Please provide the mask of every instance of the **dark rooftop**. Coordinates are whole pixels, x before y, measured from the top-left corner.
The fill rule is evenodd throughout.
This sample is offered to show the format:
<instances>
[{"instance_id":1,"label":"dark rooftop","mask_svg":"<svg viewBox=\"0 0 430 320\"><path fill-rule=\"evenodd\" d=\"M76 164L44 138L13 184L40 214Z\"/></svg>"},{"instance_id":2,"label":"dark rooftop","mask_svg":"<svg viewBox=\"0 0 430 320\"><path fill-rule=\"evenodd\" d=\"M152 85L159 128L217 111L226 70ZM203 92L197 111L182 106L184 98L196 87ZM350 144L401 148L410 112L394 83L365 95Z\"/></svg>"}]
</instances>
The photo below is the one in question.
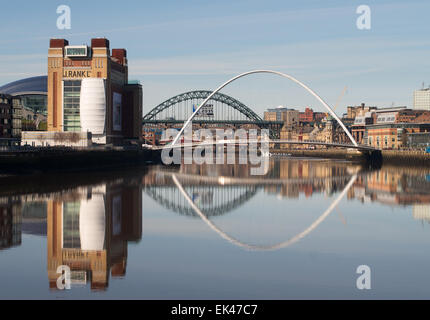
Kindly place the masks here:
<instances>
[{"instance_id":1,"label":"dark rooftop","mask_svg":"<svg viewBox=\"0 0 430 320\"><path fill-rule=\"evenodd\" d=\"M47 76L39 76L35 77L27 78L12 82L0 87L0 93L11 94L9 95L30 94L47 94Z\"/></svg>"}]
</instances>

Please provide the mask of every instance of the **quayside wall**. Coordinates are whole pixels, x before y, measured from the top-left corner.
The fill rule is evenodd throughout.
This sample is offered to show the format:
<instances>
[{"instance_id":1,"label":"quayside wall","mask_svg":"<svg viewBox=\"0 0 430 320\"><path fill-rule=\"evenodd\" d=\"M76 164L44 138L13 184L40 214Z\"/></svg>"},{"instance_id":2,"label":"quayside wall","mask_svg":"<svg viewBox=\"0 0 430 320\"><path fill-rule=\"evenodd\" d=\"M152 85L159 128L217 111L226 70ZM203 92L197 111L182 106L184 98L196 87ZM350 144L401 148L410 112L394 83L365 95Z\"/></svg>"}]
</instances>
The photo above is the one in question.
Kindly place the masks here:
<instances>
[{"instance_id":1,"label":"quayside wall","mask_svg":"<svg viewBox=\"0 0 430 320\"><path fill-rule=\"evenodd\" d=\"M382 150L383 162L385 164L402 165L409 166L430 166L430 153L425 153L424 151L404 150Z\"/></svg>"},{"instance_id":2,"label":"quayside wall","mask_svg":"<svg viewBox=\"0 0 430 320\"><path fill-rule=\"evenodd\" d=\"M58 147L44 148L34 148L0 152L0 174L15 173L59 172L80 171L99 169L105 169L127 167L133 165L143 165L147 163L160 163L160 155L158 151L139 148L128 148L120 147L93 149L84 148L82 149Z\"/></svg>"},{"instance_id":3,"label":"quayside wall","mask_svg":"<svg viewBox=\"0 0 430 320\"><path fill-rule=\"evenodd\" d=\"M363 162L372 166L373 167L379 167L382 163L383 160L381 152L379 150L369 151L359 151L355 149L316 149L312 150L308 149L297 150L293 149L271 149L270 153L274 155L280 154L285 155L289 155L297 157L311 157L316 158L335 159L339 159L357 162Z\"/></svg>"},{"instance_id":4,"label":"quayside wall","mask_svg":"<svg viewBox=\"0 0 430 320\"><path fill-rule=\"evenodd\" d=\"M269 151L273 154L290 154L291 156L302 157L328 158L331 159L341 159L355 161L364 161L377 164L379 161L383 164L410 166L430 166L430 154L423 151L405 150L380 150L361 152L345 149L327 149L305 150L274 149Z\"/></svg>"}]
</instances>

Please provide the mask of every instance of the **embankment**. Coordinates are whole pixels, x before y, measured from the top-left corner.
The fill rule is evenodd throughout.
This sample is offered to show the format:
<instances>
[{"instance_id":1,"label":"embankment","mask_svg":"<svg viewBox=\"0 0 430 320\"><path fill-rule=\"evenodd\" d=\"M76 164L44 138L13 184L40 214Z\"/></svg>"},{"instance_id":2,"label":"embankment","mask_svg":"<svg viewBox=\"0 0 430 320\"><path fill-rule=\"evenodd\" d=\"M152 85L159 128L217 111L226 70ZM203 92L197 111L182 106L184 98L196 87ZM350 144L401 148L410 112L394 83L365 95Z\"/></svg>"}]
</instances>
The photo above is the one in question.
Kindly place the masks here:
<instances>
[{"instance_id":1,"label":"embankment","mask_svg":"<svg viewBox=\"0 0 430 320\"><path fill-rule=\"evenodd\" d=\"M383 162L385 164L402 165L409 166L430 166L430 154L423 151L396 150L382 150Z\"/></svg>"},{"instance_id":2,"label":"embankment","mask_svg":"<svg viewBox=\"0 0 430 320\"><path fill-rule=\"evenodd\" d=\"M0 173L12 173L16 174L23 173L54 172L67 172L91 170L99 170L126 167L133 165L142 165L146 163L158 163L160 160L159 152L140 148L129 148L113 147L111 148L94 148L84 149L62 148L33 148L24 150L4 151L0 152Z\"/></svg>"},{"instance_id":3,"label":"embankment","mask_svg":"<svg viewBox=\"0 0 430 320\"><path fill-rule=\"evenodd\" d=\"M328 149L302 150L274 149L269 151L273 154L289 154L298 157L311 157L320 158L339 159L355 161L369 161L373 162L375 160L370 153L361 153L357 151L345 149ZM409 166L430 166L430 154L426 153L423 151L395 150L383 150L378 154L382 156L382 164Z\"/></svg>"},{"instance_id":4,"label":"embankment","mask_svg":"<svg viewBox=\"0 0 430 320\"><path fill-rule=\"evenodd\" d=\"M350 151L346 149L325 149L305 150L307 149L299 150L278 149L270 150L271 154L290 154L291 156L302 157L326 158L331 159L339 159L355 161L361 161L364 159L363 154L359 153L354 150Z\"/></svg>"}]
</instances>

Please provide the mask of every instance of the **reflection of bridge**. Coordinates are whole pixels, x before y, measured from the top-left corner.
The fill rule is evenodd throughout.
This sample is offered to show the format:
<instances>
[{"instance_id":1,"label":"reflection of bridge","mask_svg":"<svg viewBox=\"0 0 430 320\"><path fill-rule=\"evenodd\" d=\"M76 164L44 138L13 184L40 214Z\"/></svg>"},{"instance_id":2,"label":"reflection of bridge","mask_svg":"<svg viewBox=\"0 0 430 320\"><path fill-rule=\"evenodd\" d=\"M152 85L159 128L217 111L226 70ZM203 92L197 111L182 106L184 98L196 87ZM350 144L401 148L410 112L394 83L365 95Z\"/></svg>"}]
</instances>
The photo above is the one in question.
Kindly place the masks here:
<instances>
[{"instance_id":1,"label":"reflection of bridge","mask_svg":"<svg viewBox=\"0 0 430 320\"><path fill-rule=\"evenodd\" d=\"M192 185L185 188L191 196L194 202L198 203L207 216L218 216L233 210L246 202L254 196L257 192L256 186L231 186L203 185ZM147 186L144 190L153 199L164 207L178 213L190 216L197 216L192 208L182 196L179 190L173 185L170 186Z\"/></svg>"},{"instance_id":2,"label":"reflection of bridge","mask_svg":"<svg viewBox=\"0 0 430 320\"><path fill-rule=\"evenodd\" d=\"M248 125L263 129L269 129L272 137L279 137L279 133L283 123L282 121L265 121L251 109L241 102L227 95L220 93L215 93L208 102L210 112L201 113L194 118L193 123L202 126L212 126L214 127L222 125L237 128ZM199 90L180 94L165 101L154 108L143 117L143 126L181 127L186 120L192 115L195 110L212 92L204 90Z\"/></svg>"},{"instance_id":3,"label":"reflection of bridge","mask_svg":"<svg viewBox=\"0 0 430 320\"><path fill-rule=\"evenodd\" d=\"M202 213L207 217L219 216L234 210L248 201L263 189L267 191L272 187L283 187L290 186L305 187L310 185L317 189L323 189L330 188L336 191L345 186L347 182L351 177L352 172L332 176L279 178L270 178L270 172L266 178L245 177L210 176L161 170L154 172L157 182L152 178L145 185L144 189L145 193L165 208L181 214L194 217L198 216L190 203L182 195L180 189L176 187L175 179L180 182L186 192L190 197L194 205L198 205Z\"/></svg>"},{"instance_id":4,"label":"reflection of bridge","mask_svg":"<svg viewBox=\"0 0 430 320\"><path fill-rule=\"evenodd\" d=\"M255 178L251 177L247 178L219 176L215 177L192 174L186 174L167 171L165 172L158 172L157 175L164 175L170 178L174 176L181 181L183 185L203 186L206 185L234 186L253 186L257 187L282 185L297 184L297 185L309 183L319 184L327 181L334 182L343 182L351 177L351 175L341 176L319 177L297 178Z\"/></svg>"},{"instance_id":5,"label":"reflection of bridge","mask_svg":"<svg viewBox=\"0 0 430 320\"><path fill-rule=\"evenodd\" d=\"M301 232L285 241L271 245L257 245L245 243L231 236L222 230L209 220L205 214L201 210L198 205L195 204L192 199L174 174L172 177L175 184L185 199L200 218L216 233L231 243L249 250L260 250L264 251L281 249L291 245L303 238L318 227L329 215L347 193L356 180L357 175L352 176L346 186L336 199L331 204L311 225Z\"/></svg>"},{"instance_id":6,"label":"reflection of bridge","mask_svg":"<svg viewBox=\"0 0 430 320\"><path fill-rule=\"evenodd\" d=\"M145 193L157 202L172 211L201 219L215 232L223 238L235 245L252 250L274 250L286 247L301 239L317 228L330 214L348 192L358 177L366 173L364 167L345 162L291 159L284 161L271 161L271 167L265 176L251 176L251 165L203 165L199 166L182 164L179 169L168 169L159 167L147 173L143 181ZM225 232L211 220L215 216L229 212L244 204L261 191L271 194L297 198L300 191L309 196L309 190L334 195L333 201L318 218L301 232L285 241L272 245L249 244Z\"/></svg>"}]
</instances>

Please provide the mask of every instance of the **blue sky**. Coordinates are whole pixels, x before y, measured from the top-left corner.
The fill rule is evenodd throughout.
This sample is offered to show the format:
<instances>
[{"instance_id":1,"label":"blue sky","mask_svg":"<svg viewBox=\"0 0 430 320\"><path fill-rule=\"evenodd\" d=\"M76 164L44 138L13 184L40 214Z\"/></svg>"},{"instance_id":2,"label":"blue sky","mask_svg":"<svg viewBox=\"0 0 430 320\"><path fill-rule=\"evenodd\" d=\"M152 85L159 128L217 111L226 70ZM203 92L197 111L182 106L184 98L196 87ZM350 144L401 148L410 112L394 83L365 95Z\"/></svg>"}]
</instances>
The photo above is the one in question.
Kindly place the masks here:
<instances>
[{"instance_id":1,"label":"blue sky","mask_svg":"<svg viewBox=\"0 0 430 320\"><path fill-rule=\"evenodd\" d=\"M291 74L311 87L330 104L335 105L344 87L349 87L335 112L342 114L346 105L364 103L379 106L404 105L411 106L413 90L421 87L422 83L430 84L430 61L428 57L430 47L428 13L430 9L430 1L397 1L391 0L369 1L269 1L127 1L33 1L14 0L2 4L2 27L0 31L0 84L34 75L46 74L47 49L50 37L65 37L72 44L89 44L91 37L108 37L112 48L127 48L129 61L129 79L139 79L144 86L144 113L171 96L190 90L199 89L212 89L236 74L254 69L267 68ZM255 75L236 82L222 91L240 100L260 114L267 108L281 105L294 107L310 105L316 110L323 110L316 100L288 80L269 75ZM362 4L369 5L372 11L372 30L357 30L356 25L356 8ZM57 16L56 9L61 3L71 7L71 30L57 30L56 25Z\"/></svg>"}]
</instances>

